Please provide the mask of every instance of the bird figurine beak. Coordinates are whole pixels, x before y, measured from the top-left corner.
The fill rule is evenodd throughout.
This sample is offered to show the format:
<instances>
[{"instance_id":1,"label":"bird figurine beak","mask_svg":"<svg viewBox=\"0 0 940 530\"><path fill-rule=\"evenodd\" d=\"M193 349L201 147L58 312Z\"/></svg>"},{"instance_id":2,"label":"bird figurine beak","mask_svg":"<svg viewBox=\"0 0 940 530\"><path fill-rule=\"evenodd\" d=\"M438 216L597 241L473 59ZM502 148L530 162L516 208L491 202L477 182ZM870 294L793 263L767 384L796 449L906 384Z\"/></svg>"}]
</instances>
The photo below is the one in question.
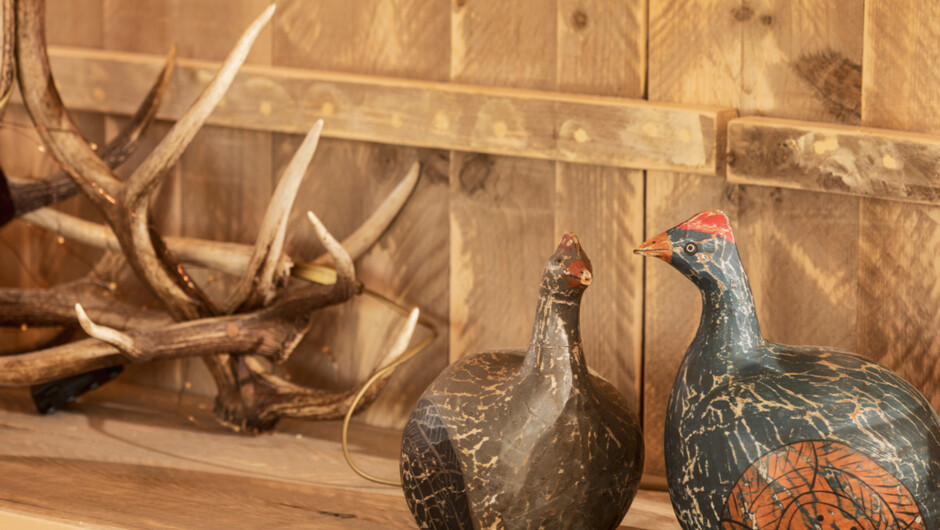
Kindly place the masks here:
<instances>
[{"instance_id":1,"label":"bird figurine beak","mask_svg":"<svg viewBox=\"0 0 940 530\"><path fill-rule=\"evenodd\" d=\"M592 273L588 264L582 260L577 260L564 270L565 273L568 278L569 286L573 288L586 288L592 282Z\"/></svg>"},{"instance_id":2,"label":"bird figurine beak","mask_svg":"<svg viewBox=\"0 0 940 530\"><path fill-rule=\"evenodd\" d=\"M672 249L666 231L644 242L639 248L634 250L634 253L646 256L653 256L661 259L668 263L671 263L672 253Z\"/></svg>"}]
</instances>

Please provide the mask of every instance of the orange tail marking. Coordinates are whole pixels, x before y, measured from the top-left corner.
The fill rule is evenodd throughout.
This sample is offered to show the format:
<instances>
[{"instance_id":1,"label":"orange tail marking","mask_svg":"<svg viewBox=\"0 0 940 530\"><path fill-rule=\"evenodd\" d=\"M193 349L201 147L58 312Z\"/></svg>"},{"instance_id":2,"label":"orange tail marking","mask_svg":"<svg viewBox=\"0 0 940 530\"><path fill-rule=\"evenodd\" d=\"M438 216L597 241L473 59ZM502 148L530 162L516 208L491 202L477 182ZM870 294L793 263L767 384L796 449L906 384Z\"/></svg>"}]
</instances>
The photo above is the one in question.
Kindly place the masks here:
<instances>
[{"instance_id":1,"label":"orange tail marking","mask_svg":"<svg viewBox=\"0 0 940 530\"><path fill-rule=\"evenodd\" d=\"M808 441L787 445L770 452L751 464L735 485L726 501L722 517L722 529L758 528L762 529L833 528L849 530L890 529L923 530L924 526L917 504L907 488L872 459L842 443L829 441Z\"/></svg>"}]
</instances>

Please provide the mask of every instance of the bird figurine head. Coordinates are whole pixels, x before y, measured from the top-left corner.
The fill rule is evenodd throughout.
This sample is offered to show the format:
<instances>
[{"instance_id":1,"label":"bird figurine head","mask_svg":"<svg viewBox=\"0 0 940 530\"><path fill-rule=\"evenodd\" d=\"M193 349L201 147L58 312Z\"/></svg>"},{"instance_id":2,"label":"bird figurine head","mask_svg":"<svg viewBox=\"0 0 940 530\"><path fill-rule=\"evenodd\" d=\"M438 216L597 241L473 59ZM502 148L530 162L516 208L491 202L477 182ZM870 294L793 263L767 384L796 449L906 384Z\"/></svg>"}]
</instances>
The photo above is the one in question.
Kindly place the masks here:
<instances>
[{"instance_id":1,"label":"bird figurine head","mask_svg":"<svg viewBox=\"0 0 940 530\"><path fill-rule=\"evenodd\" d=\"M540 285L540 291L549 293L552 297L575 299L580 297L592 280L592 265L580 244L577 236L570 232L564 234L556 250L546 264Z\"/></svg>"},{"instance_id":2,"label":"bird figurine head","mask_svg":"<svg viewBox=\"0 0 940 530\"><path fill-rule=\"evenodd\" d=\"M702 289L717 288L727 288L728 273L738 267L740 261L731 227L727 215L719 210L707 210L648 240L633 252L638 254L660 258L673 266Z\"/></svg>"}]
</instances>

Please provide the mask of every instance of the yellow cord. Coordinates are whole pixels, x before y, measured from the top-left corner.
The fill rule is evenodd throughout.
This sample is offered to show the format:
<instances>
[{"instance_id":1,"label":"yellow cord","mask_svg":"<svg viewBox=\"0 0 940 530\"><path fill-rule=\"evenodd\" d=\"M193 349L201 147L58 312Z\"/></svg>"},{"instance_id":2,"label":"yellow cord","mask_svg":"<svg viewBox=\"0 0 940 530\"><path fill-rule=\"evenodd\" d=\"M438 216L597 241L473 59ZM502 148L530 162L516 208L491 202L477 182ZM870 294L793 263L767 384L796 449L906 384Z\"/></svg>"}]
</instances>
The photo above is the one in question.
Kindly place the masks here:
<instances>
[{"instance_id":1,"label":"yellow cord","mask_svg":"<svg viewBox=\"0 0 940 530\"><path fill-rule=\"evenodd\" d=\"M355 473L370 481L385 485L400 487L400 481L380 478L366 472L353 461L348 445L348 426L357 406L368 389L378 380L415 356L437 338L438 333L433 323L423 317L419 317L417 322L431 333L416 345L408 350L392 363L376 371L363 385L354 398L343 420L341 442L343 453L347 463ZM291 272L292 276L309 281L324 284L335 283L336 279L335 269L303 263L296 263ZM385 296L360 284L359 291L376 299L404 316L408 316L411 311Z\"/></svg>"}]
</instances>

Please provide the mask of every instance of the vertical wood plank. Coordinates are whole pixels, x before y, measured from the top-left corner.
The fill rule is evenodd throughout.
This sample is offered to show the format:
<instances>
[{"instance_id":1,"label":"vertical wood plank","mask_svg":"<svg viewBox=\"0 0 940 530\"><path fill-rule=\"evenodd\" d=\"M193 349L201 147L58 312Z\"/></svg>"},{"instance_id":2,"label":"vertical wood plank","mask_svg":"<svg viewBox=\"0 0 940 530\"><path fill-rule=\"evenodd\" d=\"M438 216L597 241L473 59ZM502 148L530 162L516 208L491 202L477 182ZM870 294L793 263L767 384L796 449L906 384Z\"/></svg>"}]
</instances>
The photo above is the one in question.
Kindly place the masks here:
<instances>
[{"instance_id":1,"label":"vertical wood plank","mask_svg":"<svg viewBox=\"0 0 940 530\"><path fill-rule=\"evenodd\" d=\"M450 171L450 245L451 325L450 356L452 362L465 355L487 350L525 347L531 334L541 272L557 241L554 232L554 163L516 158L452 152Z\"/></svg>"},{"instance_id":2,"label":"vertical wood plank","mask_svg":"<svg viewBox=\"0 0 940 530\"><path fill-rule=\"evenodd\" d=\"M935 258L940 251L940 211L936 207L862 198L859 240L859 345L860 352L892 368L922 391L935 409L940 409L940 330L936 317L940 312L940 266ZM940 94L936 81L937 66L940 62L940 50L935 44L940 37L940 29L934 24L940 14L940 5L923 0L909 3L866 2L862 114L863 125L940 134L940 111L935 103Z\"/></svg>"},{"instance_id":3,"label":"vertical wood plank","mask_svg":"<svg viewBox=\"0 0 940 530\"><path fill-rule=\"evenodd\" d=\"M162 233L251 243L254 239L273 187L271 171L271 133L215 127L204 127L165 180L155 207L154 223ZM118 0L104 0L104 49L164 55L174 43L179 45L179 56L222 61L247 25L264 10L271 0L170 0L147 0L131 3ZM131 367L127 372L136 383L174 389L186 386L199 393L214 394L214 384L199 359L185 359ZM256 41L246 62L257 64L271 64L272 30L266 27ZM133 168L167 131L170 124L156 125L147 141L124 167ZM113 135L122 124L118 119L108 119L108 129Z\"/></svg>"},{"instance_id":4,"label":"vertical wood plank","mask_svg":"<svg viewBox=\"0 0 940 530\"><path fill-rule=\"evenodd\" d=\"M452 16L450 77L452 81L481 85L554 90L556 83L556 53L557 39L555 6L542 0L519 0L509 4L496 0L453 0Z\"/></svg>"},{"instance_id":5,"label":"vertical wood plank","mask_svg":"<svg viewBox=\"0 0 940 530\"><path fill-rule=\"evenodd\" d=\"M642 369L642 333L643 263L632 255L631 243L643 237L643 171L560 163L556 163L555 204L555 234L572 231L578 234L592 262L595 273L595 286L586 293L581 322L586 359L589 365L614 384L639 412L639 380ZM642 98L645 90L646 62L646 1L609 2L602 0L558 0L557 19L558 36L557 87L558 91L621 97Z\"/></svg>"},{"instance_id":6,"label":"vertical wood plank","mask_svg":"<svg viewBox=\"0 0 940 530\"><path fill-rule=\"evenodd\" d=\"M313 208L336 237L344 238L366 219L404 175L411 163L420 159L423 168L419 183L405 208L379 243L356 264L358 278L371 288L406 305L421 307L423 314L438 323L439 338L394 375L378 400L357 421L399 428L422 391L447 364L448 277L447 178L449 164L444 152L338 140L323 140L314 159L311 173L299 193L288 239L292 255L312 259L322 251L302 213ZM445 81L449 74L449 4L443 1L399 0L354 0L343 2L310 2L293 0L279 3L276 23L274 65ZM344 389L365 378L386 351L404 319L381 304L364 296L318 313L311 332L286 367L293 380L321 388ZM275 135L275 160L278 171L286 164L301 139L295 135ZM327 106L320 109L326 121L335 108Z\"/></svg>"},{"instance_id":7,"label":"vertical wood plank","mask_svg":"<svg viewBox=\"0 0 940 530\"><path fill-rule=\"evenodd\" d=\"M0 231L0 285L14 287L43 287L75 279L85 274L95 262L100 252L68 241L59 242L56 237L14 220ZM31 121L23 106L11 104L6 111L0 136L0 156L5 173L23 178L42 177L53 172L59 168L48 155L40 154L38 135L31 131ZM98 0L51 0L47 2L46 28L47 40L50 45L100 47L102 42L102 2ZM57 329L20 330L16 329L0 329L0 352L17 348L32 348L51 338L61 330ZM90 113L73 113L80 131L90 141L100 143L104 140L104 118ZM98 220L96 208L83 197L76 197L61 203L56 207L71 214Z\"/></svg>"},{"instance_id":8,"label":"vertical wood plank","mask_svg":"<svg viewBox=\"0 0 940 530\"><path fill-rule=\"evenodd\" d=\"M693 102L737 107L742 115L759 114L852 123L858 120L862 22L862 1L795 3L776 0L693 3L670 0L652 0L650 8L649 99L659 101ZM803 191L727 186L719 179L650 171L647 176L647 236L654 235L704 208L723 207L734 220L742 259L747 267L764 336L787 343L812 343L854 349L857 324L856 284L858 245L850 236L858 231L858 198L819 196ZM644 409L648 473L663 473L662 433L667 397L679 363L697 327L700 302L696 288L660 263L646 264Z\"/></svg>"},{"instance_id":9,"label":"vertical wood plank","mask_svg":"<svg viewBox=\"0 0 940 530\"><path fill-rule=\"evenodd\" d=\"M646 84L646 62L647 16L645 2L633 0L620 2L609 2L602 0L558 0L557 16L558 41L557 90L565 92L633 98L644 98Z\"/></svg>"},{"instance_id":10,"label":"vertical wood plank","mask_svg":"<svg viewBox=\"0 0 940 530\"><path fill-rule=\"evenodd\" d=\"M450 314L451 318L450 361L472 353L499 348L520 348L528 343L536 304L539 281L544 264L560 237L554 228L555 163L477 154L451 153L450 184ZM526 88L553 89L556 85L556 50L557 40L555 6L541 0L524 0L508 3L497 0L454 0L451 13L451 80L462 83Z\"/></svg>"},{"instance_id":11,"label":"vertical wood plank","mask_svg":"<svg viewBox=\"0 0 940 530\"><path fill-rule=\"evenodd\" d=\"M802 191L744 186L735 189L738 239L751 282L764 337L791 344L815 344L857 351L857 242L841 235L858 233L858 199ZM764 0L734 11L734 20L741 19L743 49L739 107L742 114L766 114L780 117L858 124L863 30L863 4L862 0L813 2L796 5L786 1Z\"/></svg>"},{"instance_id":12,"label":"vertical wood plank","mask_svg":"<svg viewBox=\"0 0 940 530\"><path fill-rule=\"evenodd\" d=\"M581 318L581 328L586 361L591 368L615 385L639 414L639 380L642 367L642 337L643 277L642 262L633 258L631 242L641 240L643 233L643 172L595 166L576 166L558 163L555 192L555 231L558 235L571 230L576 233L590 258L595 272L593 286L585 295Z\"/></svg>"}]
</instances>

